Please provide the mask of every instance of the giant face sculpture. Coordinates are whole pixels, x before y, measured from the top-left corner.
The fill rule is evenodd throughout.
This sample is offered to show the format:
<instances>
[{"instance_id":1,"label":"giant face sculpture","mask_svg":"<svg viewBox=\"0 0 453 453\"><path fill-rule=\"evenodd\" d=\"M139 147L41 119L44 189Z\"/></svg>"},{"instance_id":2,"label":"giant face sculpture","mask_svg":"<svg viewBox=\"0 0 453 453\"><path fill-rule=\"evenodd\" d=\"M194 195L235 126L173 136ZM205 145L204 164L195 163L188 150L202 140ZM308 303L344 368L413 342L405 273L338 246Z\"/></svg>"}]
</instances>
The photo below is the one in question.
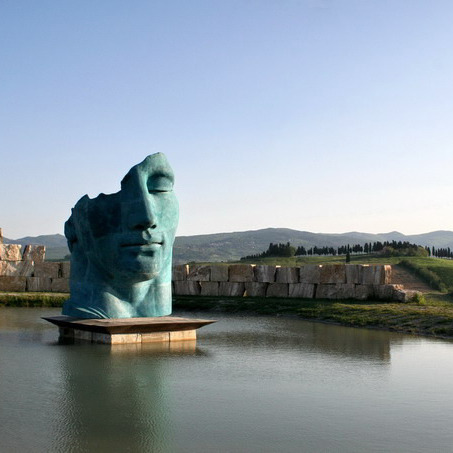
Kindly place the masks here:
<instances>
[{"instance_id":1,"label":"giant face sculpture","mask_svg":"<svg viewBox=\"0 0 453 453\"><path fill-rule=\"evenodd\" d=\"M88 318L120 318L170 315L171 311L171 266L172 250L178 219L178 205L173 189L174 175L164 155L160 153L149 156L130 170L121 182L121 191L107 196L103 194L94 199L85 196L78 201L65 225L65 233L71 253L71 296L62 309L64 315Z\"/></svg>"}]
</instances>

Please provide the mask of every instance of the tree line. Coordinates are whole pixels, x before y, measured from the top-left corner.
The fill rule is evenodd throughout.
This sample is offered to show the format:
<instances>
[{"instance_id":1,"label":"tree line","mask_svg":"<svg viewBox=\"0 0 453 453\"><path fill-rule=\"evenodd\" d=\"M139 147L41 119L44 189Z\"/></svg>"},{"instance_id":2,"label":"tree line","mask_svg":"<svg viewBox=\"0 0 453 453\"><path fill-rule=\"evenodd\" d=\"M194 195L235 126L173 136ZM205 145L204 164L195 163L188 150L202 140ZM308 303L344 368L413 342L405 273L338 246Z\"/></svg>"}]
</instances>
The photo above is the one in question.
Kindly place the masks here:
<instances>
[{"instance_id":1,"label":"tree line","mask_svg":"<svg viewBox=\"0 0 453 453\"><path fill-rule=\"evenodd\" d=\"M339 255L365 254L378 253L389 255L424 256L433 256L441 258L453 258L453 253L449 247L445 248L425 247L405 241L378 241L361 244L347 244L339 247L325 246L315 246L308 248L303 246L293 247L290 242L284 243L270 244L267 250L261 253L242 257L241 260L245 260L270 257L282 257L324 255L334 256Z\"/></svg>"},{"instance_id":2,"label":"tree line","mask_svg":"<svg viewBox=\"0 0 453 453\"><path fill-rule=\"evenodd\" d=\"M432 256L440 258L447 258L452 259L453 257L453 253L450 248L451 247L445 248L437 248L437 249L433 246L430 250L430 256Z\"/></svg>"},{"instance_id":3,"label":"tree line","mask_svg":"<svg viewBox=\"0 0 453 453\"><path fill-rule=\"evenodd\" d=\"M241 257L241 260L246 260L251 259L271 257L290 257L295 256L296 252L296 247L291 246L290 242L285 243L287 244L281 243L276 244L270 243L270 244L268 249L262 253Z\"/></svg>"}]
</instances>

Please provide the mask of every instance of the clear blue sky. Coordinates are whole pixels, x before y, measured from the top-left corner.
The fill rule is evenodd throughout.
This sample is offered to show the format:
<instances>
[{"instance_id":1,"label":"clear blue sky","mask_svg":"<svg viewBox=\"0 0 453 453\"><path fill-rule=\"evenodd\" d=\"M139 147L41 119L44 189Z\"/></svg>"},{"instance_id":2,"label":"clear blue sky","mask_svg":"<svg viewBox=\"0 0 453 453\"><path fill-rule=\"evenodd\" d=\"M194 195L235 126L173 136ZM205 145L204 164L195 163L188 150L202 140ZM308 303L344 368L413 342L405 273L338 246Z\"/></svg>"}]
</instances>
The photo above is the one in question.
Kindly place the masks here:
<instances>
[{"instance_id":1,"label":"clear blue sky","mask_svg":"<svg viewBox=\"0 0 453 453\"><path fill-rule=\"evenodd\" d=\"M347 231L420 233L440 229L453 229L453 1L443 0L297 0L120 1L112 0L1 0L0 7L0 224L6 237L60 233L73 205L82 196L116 192L126 171L149 154L160 151L167 155L176 173L176 188L181 207L180 235L279 227L321 232L343 232Z\"/></svg>"}]
</instances>

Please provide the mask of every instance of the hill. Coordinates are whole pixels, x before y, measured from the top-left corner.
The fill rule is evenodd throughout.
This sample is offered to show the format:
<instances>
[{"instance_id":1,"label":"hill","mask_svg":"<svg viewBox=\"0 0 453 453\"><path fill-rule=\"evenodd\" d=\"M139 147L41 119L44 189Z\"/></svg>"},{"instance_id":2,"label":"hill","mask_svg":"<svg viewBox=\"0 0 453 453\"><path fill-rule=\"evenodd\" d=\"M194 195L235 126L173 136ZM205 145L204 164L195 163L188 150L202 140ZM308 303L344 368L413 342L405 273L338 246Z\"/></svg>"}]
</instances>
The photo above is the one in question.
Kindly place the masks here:
<instances>
[{"instance_id":1,"label":"hill","mask_svg":"<svg viewBox=\"0 0 453 453\"><path fill-rule=\"evenodd\" d=\"M377 234L354 232L335 234L314 233L283 228L268 228L265 229L240 232L209 234L190 236L180 236L176 238L174 249L174 263L182 263L193 261L223 261L236 260L243 256L259 253L267 249L270 243L284 243L289 242L296 246L303 245L304 247L321 246L337 247L348 244L363 244L367 242L401 240L425 246L444 247L453 247L453 231L438 231L415 235L405 235L395 231L387 233ZM34 244L46 245L47 249L47 258L52 259L61 259L69 253L64 235L57 234L32 237L26 237L14 240L4 238L5 243Z\"/></svg>"},{"instance_id":2,"label":"hill","mask_svg":"<svg viewBox=\"0 0 453 453\"><path fill-rule=\"evenodd\" d=\"M453 247L453 231L440 231L417 235L405 235L396 231L387 233L377 234L354 232L335 234L314 233L283 228L268 228L259 230L240 232L190 236L181 236L176 238L174 249L174 262L203 261L220 261L237 260L242 256L255 254L266 250L271 242L276 243L284 243L289 242L296 246L303 245L304 247L321 246L337 247L341 245L380 241L389 241L393 240L414 242L418 244L439 247Z\"/></svg>"},{"instance_id":3,"label":"hill","mask_svg":"<svg viewBox=\"0 0 453 453\"><path fill-rule=\"evenodd\" d=\"M29 245L27 244L36 245L43 245L47 248L56 247L64 247L68 244L64 235L58 234L51 235L42 235L34 237L29 236L21 238L15 240L4 237L4 242L10 244L14 244Z\"/></svg>"}]
</instances>

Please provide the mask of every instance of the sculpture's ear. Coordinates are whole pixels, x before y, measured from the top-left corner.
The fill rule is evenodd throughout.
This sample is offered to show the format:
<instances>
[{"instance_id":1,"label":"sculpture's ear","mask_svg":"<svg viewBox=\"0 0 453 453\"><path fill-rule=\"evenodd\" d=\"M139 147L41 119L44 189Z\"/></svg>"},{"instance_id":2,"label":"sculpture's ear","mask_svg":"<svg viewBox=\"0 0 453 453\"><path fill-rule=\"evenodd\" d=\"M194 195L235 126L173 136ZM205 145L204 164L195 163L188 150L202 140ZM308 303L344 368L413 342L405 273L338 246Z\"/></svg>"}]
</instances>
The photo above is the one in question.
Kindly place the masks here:
<instances>
[{"instance_id":1,"label":"sculpture's ear","mask_svg":"<svg viewBox=\"0 0 453 453\"><path fill-rule=\"evenodd\" d=\"M64 229L64 233L67 239L68 247L71 253L72 253L74 244L78 241L74 224L73 219L73 213L72 213L70 218L65 222Z\"/></svg>"}]
</instances>

